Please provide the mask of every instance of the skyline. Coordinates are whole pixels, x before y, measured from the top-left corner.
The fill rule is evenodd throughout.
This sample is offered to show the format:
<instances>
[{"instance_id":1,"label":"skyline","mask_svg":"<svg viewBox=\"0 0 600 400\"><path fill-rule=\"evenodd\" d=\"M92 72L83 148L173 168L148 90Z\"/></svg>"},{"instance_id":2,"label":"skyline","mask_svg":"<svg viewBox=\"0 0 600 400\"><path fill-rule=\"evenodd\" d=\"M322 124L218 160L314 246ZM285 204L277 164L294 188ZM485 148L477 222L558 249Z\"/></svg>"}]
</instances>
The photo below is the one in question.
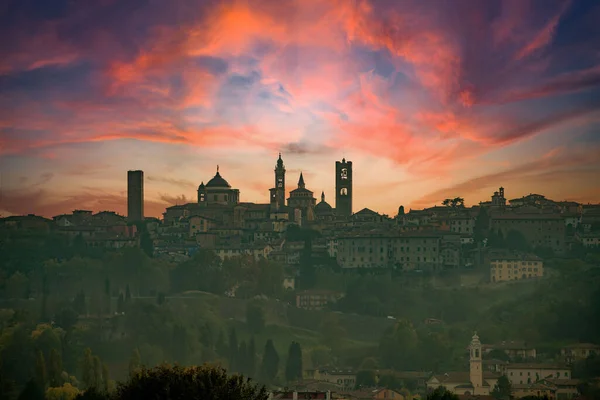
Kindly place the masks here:
<instances>
[{"instance_id":1,"label":"skyline","mask_svg":"<svg viewBox=\"0 0 600 400\"><path fill-rule=\"evenodd\" d=\"M389 2L291 1L285 6L273 1L231 1L199 5L195 0L172 3L104 0L93 3L12 1L0 17L3 36L15 38L0 49L0 215L35 213L49 217L78 208L126 212L127 170L144 170L146 216L160 216L173 203L194 202L197 185L212 178L219 164L222 176L241 193L242 202L268 203L277 154L281 151L287 171L287 192L295 188L301 170L308 188L335 206L335 161L344 158L354 163L354 212L365 207L394 216L401 204L407 209L439 205L444 198L461 196L468 205L488 200L497 187L504 186L509 199L537 192L553 199L600 203L600 187L594 184L600 174L600 26L600 4L593 1L458 1L429 7L417 1L404 1L391 8Z\"/></svg>"}]
</instances>

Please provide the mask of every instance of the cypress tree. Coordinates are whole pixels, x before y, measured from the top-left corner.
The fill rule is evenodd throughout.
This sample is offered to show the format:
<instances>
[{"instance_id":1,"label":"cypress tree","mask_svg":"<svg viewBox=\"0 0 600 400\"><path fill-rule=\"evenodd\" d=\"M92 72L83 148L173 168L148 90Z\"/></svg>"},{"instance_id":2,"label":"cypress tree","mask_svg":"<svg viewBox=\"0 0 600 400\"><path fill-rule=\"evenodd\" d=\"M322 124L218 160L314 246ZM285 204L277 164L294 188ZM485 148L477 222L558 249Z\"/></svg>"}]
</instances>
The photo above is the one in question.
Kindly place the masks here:
<instances>
[{"instance_id":1,"label":"cypress tree","mask_svg":"<svg viewBox=\"0 0 600 400\"><path fill-rule=\"evenodd\" d=\"M252 337L249 343L247 351L247 375L252 378L255 376L256 370L256 354L255 341L254 337Z\"/></svg>"},{"instance_id":2,"label":"cypress tree","mask_svg":"<svg viewBox=\"0 0 600 400\"><path fill-rule=\"evenodd\" d=\"M279 367L279 356L274 346L272 339L268 339L266 342L260 370L260 376L262 381L268 384L273 383L277 376L278 371Z\"/></svg>"},{"instance_id":3,"label":"cypress tree","mask_svg":"<svg viewBox=\"0 0 600 400\"><path fill-rule=\"evenodd\" d=\"M239 372L237 370L238 354L239 350L236 331L234 327L230 331L229 338L228 355L229 367L232 372Z\"/></svg>"}]
</instances>

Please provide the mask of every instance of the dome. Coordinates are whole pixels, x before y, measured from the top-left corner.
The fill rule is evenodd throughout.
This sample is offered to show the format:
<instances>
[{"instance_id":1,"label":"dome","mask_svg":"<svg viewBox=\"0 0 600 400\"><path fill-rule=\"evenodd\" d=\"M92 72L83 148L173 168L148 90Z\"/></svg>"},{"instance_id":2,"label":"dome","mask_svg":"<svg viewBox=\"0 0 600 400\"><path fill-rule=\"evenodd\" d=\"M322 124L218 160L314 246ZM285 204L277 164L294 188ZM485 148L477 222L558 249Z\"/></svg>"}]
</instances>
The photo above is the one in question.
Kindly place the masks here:
<instances>
[{"instance_id":1,"label":"dome","mask_svg":"<svg viewBox=\"0 0 600 400\"><path fill-rule=\"evenodd\" d=\"M332 213L333 210L331 206L325 200L325 196L323 191L321 197L321 202L318 203L315 207L315 213L318 214L325 214Z\"/></svg>"},{"instance_id":2,"label":"dome","mask_svg":"<svg viewBox=\"0 0 600 400\"><path fill-rule=\"evenodd\" d=\"M330 204L324 201L320 201L315 207L315 212L319 214L323 213L332 212L332 208Z\"/></svg>"},{"instance_id":3,"label":"dome","mask_svg":"<svg viewBox=\"0 0 600 400\"><path fill-rule=\"evenodd\" d=\"M206 184L206 188L231 188L231 187L227 181L223 178L222 177L218 171L217 171L216 175Z\"/></svg>"}]
</instances>

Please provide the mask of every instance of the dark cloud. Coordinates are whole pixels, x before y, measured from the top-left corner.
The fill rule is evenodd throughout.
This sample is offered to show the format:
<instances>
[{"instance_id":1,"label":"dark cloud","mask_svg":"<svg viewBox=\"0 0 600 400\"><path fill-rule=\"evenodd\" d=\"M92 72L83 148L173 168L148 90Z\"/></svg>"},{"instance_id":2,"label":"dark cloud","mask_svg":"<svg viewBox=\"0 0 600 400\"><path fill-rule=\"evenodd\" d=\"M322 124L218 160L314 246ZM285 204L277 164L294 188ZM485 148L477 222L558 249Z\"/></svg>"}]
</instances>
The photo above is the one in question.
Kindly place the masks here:
<instances>
[{"instance_id":1,"label":"dark cloud","mask_svg":"<svg viewBox=\"0 0 600 400\"><path fill-rule=\"evenodd\" d=\"M157 176L148 176L147 179L148 181L155 182L167 183L171 185L183 188L191 188L196 187L196 184L187 180L167 177Z\"/></svg>"}]
</instances>

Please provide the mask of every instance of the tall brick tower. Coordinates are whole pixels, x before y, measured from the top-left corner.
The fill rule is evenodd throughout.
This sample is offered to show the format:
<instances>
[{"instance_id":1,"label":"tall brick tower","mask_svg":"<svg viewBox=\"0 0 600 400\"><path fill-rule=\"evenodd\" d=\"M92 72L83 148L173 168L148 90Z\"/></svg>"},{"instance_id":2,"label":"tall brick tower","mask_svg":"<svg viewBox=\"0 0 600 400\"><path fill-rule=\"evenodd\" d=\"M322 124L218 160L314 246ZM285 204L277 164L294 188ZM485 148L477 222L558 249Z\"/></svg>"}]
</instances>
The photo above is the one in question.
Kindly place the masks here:
<instances>
[{"instance_id":1,"label":"tall brick tower","mask_svg":"<svg viewBox=\"0 0 600 400\"><path fill-rule=\"evenodd\" d=\"M144 198L143 171L139 170L130 170L128 173L128 177L127 218L129 222L139 222L144 220Z\"/></svg>"},{"instance_id":2,"label":"tall brick tower","mask_svg":"<svg viewBox=\"0 0 600 400\"><path fill-rule=\"evenodd\" d=\"M336 215L348 217L352 215L352 202L353 186L352 163L351 161L347 161L344 157L341 162L336 160L336 196L335 209Z\"/></svg>"}]
</instances>

